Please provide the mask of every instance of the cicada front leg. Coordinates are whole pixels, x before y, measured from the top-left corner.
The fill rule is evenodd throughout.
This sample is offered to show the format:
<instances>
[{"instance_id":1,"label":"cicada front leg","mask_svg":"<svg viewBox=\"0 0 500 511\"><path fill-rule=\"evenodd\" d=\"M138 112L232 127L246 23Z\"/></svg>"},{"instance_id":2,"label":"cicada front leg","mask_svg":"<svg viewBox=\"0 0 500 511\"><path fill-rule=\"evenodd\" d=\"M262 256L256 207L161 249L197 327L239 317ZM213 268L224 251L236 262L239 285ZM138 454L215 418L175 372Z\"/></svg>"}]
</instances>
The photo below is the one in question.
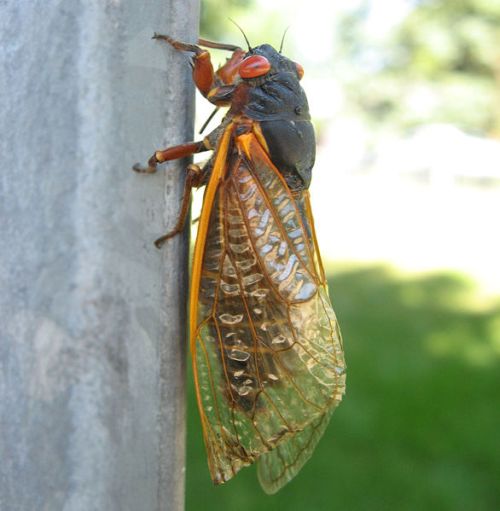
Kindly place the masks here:
<instances>
[{"instance_id":1,"label":"cicada front leg","mask_svg":"<svg viewBox=\"0 0 500 511\"><path fill-rule=\"evenodd\" d=\"M193 80L200 93L212 103L218 106L227 106L230 102L234 88L233 83L237 75L239 66L245 55L245 51L238 46L213 42L203 39L199 39L199 44L207 47L232 51L233 53L226 63L215 72L211 60L210 53L206 50L197 45L181 42L174 39L169 36L155 33L153 39L163 40L178 50L190 52L194 54L192 58L193 74Z\"/></svg>"},{"instance_id":2,"label":"cicada front leg","mask_svg":"<svg viewBox=\"0 0 500 511\"><path fill-rule=\"evenodd\" d=\"M135 172L142 173L151 174L156 172L158 164L169 161L193 155L193 154L211 150L211 147L206 138L205 140L182 144L162 150L155 151L148 161L148 165L145 167L137 163L132 167Z\"/></svg>"}]
</instances>

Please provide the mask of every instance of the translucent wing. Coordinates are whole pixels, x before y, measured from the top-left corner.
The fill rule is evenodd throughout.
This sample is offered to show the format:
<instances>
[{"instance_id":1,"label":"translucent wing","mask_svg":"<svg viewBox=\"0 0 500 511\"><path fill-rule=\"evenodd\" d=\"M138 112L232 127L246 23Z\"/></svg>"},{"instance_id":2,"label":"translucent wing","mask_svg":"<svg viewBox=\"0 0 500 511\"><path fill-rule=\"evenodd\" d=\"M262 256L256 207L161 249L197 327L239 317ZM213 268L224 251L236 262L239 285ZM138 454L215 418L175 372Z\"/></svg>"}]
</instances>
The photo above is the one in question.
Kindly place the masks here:
<instances>
[{"instance_id":1,"label":"translucent wing","mask_svg":"<svg viewBox=\"0 0 500 511\"><path fill-rule=\"evenodd\" d=\"M267 493L271 494L275 493L296 475L311 456L316 445L322 436L329 422L329 420L334 408L332 407L325 413L314 420L300 432L297 433L286 441L281 443L273 450L262 455L258 462L258 477L262 487Z\"/></svg>"},{"instance_id":2,"label":"translucent wing","mask_svg":"<svg viewBox=\"0 0 500 511\"><path fill-rule=\"evenodd\" d=\"M242 467L260 459L259 478L264 489L272 494L291 479L310 456L326 425L332 410L340 402L345 386L345 368L342 345L336 319L329 300L310 215L307 191L293 196L253 133L237 136L234 152L227 151L229 130L221 143L206 194L195 251L191 304L192 349L198 399L212 478L217 484L228 480Z\"/></svg>"}]
</instances>

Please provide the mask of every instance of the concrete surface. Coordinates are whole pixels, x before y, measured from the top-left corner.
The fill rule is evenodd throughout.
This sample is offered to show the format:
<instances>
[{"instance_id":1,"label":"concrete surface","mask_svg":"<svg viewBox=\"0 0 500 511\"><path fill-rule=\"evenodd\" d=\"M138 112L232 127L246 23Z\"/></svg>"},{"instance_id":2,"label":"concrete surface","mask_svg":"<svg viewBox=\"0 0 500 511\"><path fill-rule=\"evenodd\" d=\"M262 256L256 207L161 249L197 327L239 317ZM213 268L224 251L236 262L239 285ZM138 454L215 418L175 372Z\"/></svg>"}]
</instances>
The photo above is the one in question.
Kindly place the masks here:
<instances>
[{"instance_id":1,"label":"concrete surface","mask_svg":"<svg viewBox=\"0 0 500 511\"><path fill-rule=\"evenodd\" d=\"M145 162L155 149L192 139L193 91L186 57L150 39L154 30L190 41L196 41L199 0L147 0L138 2L114 0L62 1L8 0L0 4L0 147L1 151L0 220L0 503L1 511L182 510L184 501L184 358L186 342L187 236L179 236L158 252L152 241L174 225L182 188L184 162L172 164L154 176L138 176L129 170L134 161Z\"/></svg>"}]
</instances>

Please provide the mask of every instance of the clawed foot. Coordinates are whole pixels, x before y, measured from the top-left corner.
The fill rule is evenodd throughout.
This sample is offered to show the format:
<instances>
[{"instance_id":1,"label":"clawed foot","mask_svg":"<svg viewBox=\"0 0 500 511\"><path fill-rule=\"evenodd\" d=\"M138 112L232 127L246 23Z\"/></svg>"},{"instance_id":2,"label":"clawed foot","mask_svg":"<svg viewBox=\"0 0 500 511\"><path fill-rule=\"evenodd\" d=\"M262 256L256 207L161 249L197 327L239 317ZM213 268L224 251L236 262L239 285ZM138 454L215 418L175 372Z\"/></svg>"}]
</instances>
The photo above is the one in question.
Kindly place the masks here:
<instances>
[{"instance_id":1,"label":"clawed foot","mask_svg":"<svg viewBox=\"0 0 500 511\"><path fill-rule=\"evenodd\" d=\"M159 39L164 40L170 43L171 44L172 44L176 41L174 39L167 35L165 35L154 32L154 34L152 37L152 39Z\"/></svg>"},{"instance_id":2,"label":"clawed foot","mask_svg":"<svg viewBox=\"0 0 500 511\"><path fill-rule=\"evenodd\" d=\"M138 163L134 164L132 168L135 172L139 173L152 174L156 172L157 168L158 161L155 154L149 159L147 167L142 166Z\"/></svg>"},{"instance_id":3,"label":"clawed foot","mask_svg":"<svg viewBox=\"0 0 500 511\"><path fill-rule=\"evenodd\" d=\"M135 172L140 173L148 174L152 174L156 172L156 167L149 167L151 166L145 167L143 166L138 163L135 163L132 168Z\"/></svg>"},{"instance_id":4,"label":"clawed foot","mask_svg":"<svg viewBox=\"0 0 500 511\"><path fill-rule=\"evenodd\" d=\"M174 230L162 236L156 240L154 241L154 245L159 249L164 245L166 241L174 237L182 232L182 230L174 229Z\"/></svg>"}]
</instances>

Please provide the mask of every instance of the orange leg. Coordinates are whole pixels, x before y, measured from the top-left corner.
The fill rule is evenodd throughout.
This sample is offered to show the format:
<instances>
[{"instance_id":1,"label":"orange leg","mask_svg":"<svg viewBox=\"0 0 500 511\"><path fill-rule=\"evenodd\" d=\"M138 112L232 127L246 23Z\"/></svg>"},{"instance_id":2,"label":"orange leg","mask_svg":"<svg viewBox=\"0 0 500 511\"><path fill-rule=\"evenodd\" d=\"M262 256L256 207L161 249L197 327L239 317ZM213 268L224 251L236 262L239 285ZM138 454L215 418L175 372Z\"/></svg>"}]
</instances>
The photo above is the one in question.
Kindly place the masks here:
<instances>
[{"instance_id":1,"label":"orange leg","mask_svg":"<svg viewBox=\"0 0 500 511\"><path fill-rule=\"evenodd\" d=\"M211 60L210 53L196 45L187 43L183 43L174 39L169 36L154 33L153 39L163 40L168 43L177 50L186 51L193 53L192 61L193 67L193 79L197 88L211 103L221 106L227 105L230 101L230 97L234 89L233 83L238 71L239 65L243 59L245 52L237 46L213 42L202 39L199 39L199 43L208 47L233 51L233 55L228 60L225 65L220 68L215 73Z\"/></svg>"},{"instance_id":2,"label":"orange leg","mask_svg":"<svg viewBox=\"0 0 500 511\"><path fill-rule=\"evenodd\" d=\"M196 86L205 97L214 86L215 75L209 52L193 44L183 43L175 40L169 36L155 33L152 39L162 40L168 43L177 50L186 51L194 53L192 58L193 66L193 78Z\"/></svg>"},{"instance_id":3,"label":"orange leg","mask_svg":"<svg viewBox=\"0 0 500 511\"><path fill-rule=\"evenodd\" d=\"M148 166L144 167L137 163L133 166L133 170L139 173L144 173L151 174L156 172L158 163L163 163L163 162L177 159L189 156L193 154L209 150L212 149L206 144L208 144L205 140L198 142L193 142L170 147L164 150L155 152L148 161Z\"/></svg>"}]
</instances>

